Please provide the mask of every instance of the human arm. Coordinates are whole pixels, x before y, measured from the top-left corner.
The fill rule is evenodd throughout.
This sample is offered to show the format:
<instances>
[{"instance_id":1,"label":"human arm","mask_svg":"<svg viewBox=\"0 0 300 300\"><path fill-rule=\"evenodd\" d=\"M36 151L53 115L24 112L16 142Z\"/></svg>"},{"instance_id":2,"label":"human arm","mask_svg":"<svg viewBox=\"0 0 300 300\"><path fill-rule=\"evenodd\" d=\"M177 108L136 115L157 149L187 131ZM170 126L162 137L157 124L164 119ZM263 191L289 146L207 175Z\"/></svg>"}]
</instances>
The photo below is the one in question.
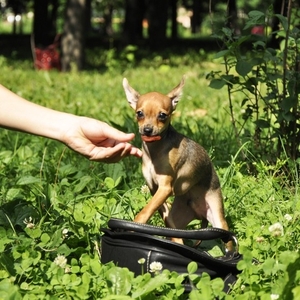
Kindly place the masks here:
<instances>
[{"instance_id":1,"label":"human arm","mask_svg":"<svg viewBox=\"0 0 300 300\"><path fill-rule=\"evenodd\" d=\"M78 116L50 109L28 101L8 90L4 86L0 85L0 126L11 129L25 132L57 140L65 144L75 151L94 161L100 161L109 163L116 162L125 157L131 155L138 157L142 156L141 150L133 146L129 143L134 137L133 133L126 134L110 126L106 123L91 118Z\"/></svg>"}]
</instances>

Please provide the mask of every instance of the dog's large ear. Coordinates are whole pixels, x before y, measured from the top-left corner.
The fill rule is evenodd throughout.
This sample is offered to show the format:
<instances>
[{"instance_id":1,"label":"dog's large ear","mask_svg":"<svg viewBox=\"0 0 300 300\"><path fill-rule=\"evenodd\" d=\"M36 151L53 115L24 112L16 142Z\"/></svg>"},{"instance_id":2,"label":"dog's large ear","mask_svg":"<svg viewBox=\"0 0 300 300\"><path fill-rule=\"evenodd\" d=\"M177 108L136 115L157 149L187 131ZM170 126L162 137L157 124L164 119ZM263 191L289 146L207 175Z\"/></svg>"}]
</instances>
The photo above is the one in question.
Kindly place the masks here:
<instances>
[{"instance_id":1,"label":"dog's large ear","mask_svg":"<svg viewBox=\"0 0 300 300\"><path fill-rule=\"evenodd\" d=\"M185 77L183 76L180 83L167 95L171 100L172 102L172 106L173 110L175 110L178 103L182 95L182 90L185 83Z\"/></svg>"},{"instance_id":2,"label":"dog's large ear","mask_svg":"<svg viewBox=\"0 0 300 300\"><path fill-rule=\"evenodd\" d=\"M136 109L136 105L138 100L140 96L140 94L132 88L129 84L127 79L125 77L123 80L123 88L124 88L127 99L130 105L134 110Z\"/></svg>"}]
</instances>

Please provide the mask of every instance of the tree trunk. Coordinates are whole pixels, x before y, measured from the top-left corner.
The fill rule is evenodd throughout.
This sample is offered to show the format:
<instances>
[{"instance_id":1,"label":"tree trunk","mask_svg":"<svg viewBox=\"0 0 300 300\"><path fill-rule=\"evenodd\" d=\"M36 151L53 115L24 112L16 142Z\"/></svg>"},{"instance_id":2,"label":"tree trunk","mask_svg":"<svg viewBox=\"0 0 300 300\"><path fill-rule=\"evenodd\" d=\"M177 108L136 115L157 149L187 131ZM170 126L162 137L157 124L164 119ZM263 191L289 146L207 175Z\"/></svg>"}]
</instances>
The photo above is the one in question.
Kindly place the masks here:
<instances>
[{"instance_id":1,"label":"tree trunk","mask_svg":"<svg viewBox=\"0 0 300 300\"><path fill-rule=\"evenodd\" d=\"M200 31L200 27L202 22L201 17L201 13L202 3L198 0L194 0L193 3L192 7L193 11L193 14L191 18L191 29L192 33L197 33Z\"/></svg>"},{"instance_id":2,"label":"tree trunk","mask_svg":"<svg viewBox=\"0 0 300 300\"><path fill-rule=\"evenodd\" d=\"M85 30L86 20L85 8L86 0L68 0L66 8L66 15L61 45L62 47L62 71L69 71L73 68L79 71L83 69L84 59Z\"/></svg>"},{"instance_id":3,"label":"tree trunk","mask_svg":"<svg viewBox=\"0 0 300 300\"><path fill-rule=\"evenodd\" d=\"M103 12L104 17L105 33L108 36L112 36L113 34L112 20L113 14L113 8L114 8L112 3L108 3L104 9L104 14Z\"/></svg>"},{"instance_id":4,"label":"tree trunk","mask_svg":"<svg viewBox=\"0 0 300 300\"><path fill-rule=\"evenodd\" d=\"M50 37L50 29L48 17L48 7L49 1L47 0L39 1L41 0L35 0L34 3L34 13L33 30L35 46L39 47L43 47L47 46L53 42Z\"/></svg>"},{"instance_id":5,"label":"tree trunk","mask_svg":"<svg viewBox=\"0 0 300 300\"><path fill-rule=\"evenodd\" d=\"M17 31L17 27L16 16L14 13L13 27L11 28L13 28L12 33L14 35L16 35Z\"/></svg>"},{"instance_id":6,"label":"tree trunk","mask_svg":"<svg viewBox=\"0 0 300 300\"><path fill-rule=\"evenodd\" d=\"M149 25L148 30L149 40L151 48L155 48L153 49L164 47L164 46L166 42L166 31L168 15L168 1L163 0L149 0L148 3L148 9L147 9Z\"/></svg>"},{"instance_id":7,"label":"tree trunk","mask_svg":"<svg viewBox=\"0 0 300 300\"><path fill-rule=\"evenodd\" d=\"M136 44L139 40L143 38L143 20L145 16L145 0L126 0L125 12L124 33L125 44Z\"/></svg>"},{"instance_id":8,"label":"tree trunk","mask_svg":"<svg viewBox=\"0 0 300 300\"><path fill-rule=\"evenodd\" d=\"M172 39L177 39L178 37L177 19L177 0L171 0L170 4L171 6L171 20L172 24L171 31L171 35Z\"/></svg>"},{"instance_id":9,"label":"tree trunk","mask_svg":"<svg viewBox=\"0 0 300 300\"><path fill-rule=\"evenodd\" d=\"M85 31L87 32L91 32L92 30L92 25L91 21L92 17L92 0L86 0L85 5Z\"/></svg>"},{"instance_id":10,"label":"tree trunk","mask_svg":"<svg viewBox=\"0 0 300 300\"><path fill-rule=\"evenodd\" d=\"M57 19L58 9L59 5L58 0L51 0L51 7L49 25L51 34L54 35L58 34L57 33L57 23L56 25Z\"/></svg>"}]
</instances>

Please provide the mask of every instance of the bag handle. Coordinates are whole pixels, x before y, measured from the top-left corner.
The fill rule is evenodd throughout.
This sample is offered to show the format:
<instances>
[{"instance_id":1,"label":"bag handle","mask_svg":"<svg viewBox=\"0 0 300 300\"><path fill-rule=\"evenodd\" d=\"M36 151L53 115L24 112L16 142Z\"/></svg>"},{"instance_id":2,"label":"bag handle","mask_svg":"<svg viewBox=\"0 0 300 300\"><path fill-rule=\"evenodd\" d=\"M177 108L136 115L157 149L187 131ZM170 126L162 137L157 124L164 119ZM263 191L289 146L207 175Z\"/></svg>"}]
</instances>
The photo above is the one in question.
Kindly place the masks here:
<instances>
[{"instance_id":1,"label":"bag handle","mask_svg":"<svg viewBox=\"0 0 300 300\"><path fill-rule=\"evenodd\" d=\"M153 235L168 237L182 238L191 239L204 240L221 239L225 244L229 241L234 241L237 248L237 239L233 233L222 229L213 227L214 228L207 228L196 230L185 230L169 228L162 227L134 222L132 221L123 220L115 218L111 218L108 222L109 227L114 230L119 229L138 232Z\"/></svg>"}]
</instances>

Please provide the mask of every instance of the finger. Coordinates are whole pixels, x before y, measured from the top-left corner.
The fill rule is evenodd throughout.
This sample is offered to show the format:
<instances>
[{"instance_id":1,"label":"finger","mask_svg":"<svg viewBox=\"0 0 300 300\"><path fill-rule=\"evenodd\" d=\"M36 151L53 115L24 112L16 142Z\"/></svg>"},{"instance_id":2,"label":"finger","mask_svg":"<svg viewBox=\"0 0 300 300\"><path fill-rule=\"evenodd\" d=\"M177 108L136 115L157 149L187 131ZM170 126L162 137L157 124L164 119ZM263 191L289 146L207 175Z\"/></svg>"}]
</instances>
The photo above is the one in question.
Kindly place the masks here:
<instances>
[{"instance_id":1,"label":"finger","mask_svg":"<svg viewBox=\"0 0 300 300\"><path fill-rule=\"evenodd\" d=\"M108 158L105 161L105 162L110 163L115 163L126 157L130 155L131 149L132 148L125 147L124 149L120 149L120 150L116 152Z\"/></svg>"},{"instance_id":2,"label":"finger","mask_svg":"<svg viewBox=\"0 0 300 300\"><path fill-rule=\"evenodd\" d=\"M127 148L126 146L123 150L121 149L118 151L117 151L110 157L105 160L105 162L112 163L113 163L117 162L126 157L130 156L134 156L140 158L142 157L142 152L140 149L133 147L129 144L127 144Z\"/></svg>"},{"instance_id":3,"label":"finger","mask_svg":"<svg viewBox=\"0 0 300 300\"><path fill-rule=\"evenodd\" d=\"M132 148L130 152L130 155L137 156L135 157L141 158L142 156L142 152L139 148L133 147Z\"/></svg>"},{"instance_id":4,"label":"finger","mask_svg":"<svg viewBox=\"0 0 300 300\"><path fill-rule=\"evenodd\" d=\"M103 128L103 132L106 137L109 138L122 142L128 142L134 139L135 135L134 133L125 133L115 128L111 127L107 124Z\"/></svg>"},{"instance_id":5,"label":"finger","mask_svg":"<svg viewBox=\"0 0 300 300\"><path fill-rule=\"evenodd\" d=\"M126 144L124 143L120 143L118 144L117 144L113 147L100 147L94 148L93 153L91 153L90 160L94 161L105 162L114 162L119 160L122 158L121 156L124 151L124 148L126 148Z\"/></svg>"},{"instance_id":6,"label":"finger","mask_svg":"<svg viewBox=\"0 0 300 300\"><path fill-rule=\"evenodd\" d=\"M122 158L130 155L135 156L140 158L141 156L142 158L142 152L139 148L135 147L128 143L127 142L121 154L120 155Z\"/></svg>"}]
</instances>

